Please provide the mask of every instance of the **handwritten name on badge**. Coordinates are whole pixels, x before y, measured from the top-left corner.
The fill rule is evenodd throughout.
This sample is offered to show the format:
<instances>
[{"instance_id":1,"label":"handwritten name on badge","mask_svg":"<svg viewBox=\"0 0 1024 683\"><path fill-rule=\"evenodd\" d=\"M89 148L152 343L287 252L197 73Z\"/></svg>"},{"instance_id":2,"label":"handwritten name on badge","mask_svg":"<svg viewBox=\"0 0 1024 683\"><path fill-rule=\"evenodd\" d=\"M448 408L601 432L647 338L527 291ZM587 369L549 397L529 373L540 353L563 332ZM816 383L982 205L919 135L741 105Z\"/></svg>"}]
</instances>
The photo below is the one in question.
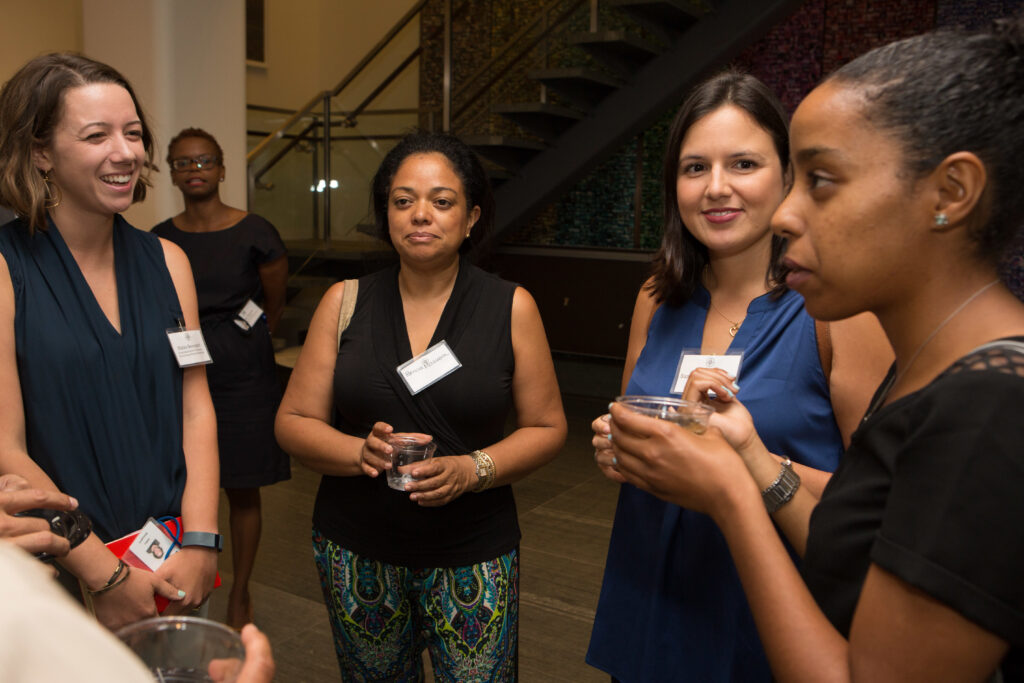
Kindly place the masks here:
<instances>
[{"instance_id":1,"label":"handwritten name on badge","mask_svg":"<svg viewBox=\"0 0 1024 683\"><path fill-rule=\"evenodd\" d=\"M397 371L411 394L415 395L461 367L460 362L445 341L442 340L422 353L397 367Z\"/></svg>"}]
</instances>

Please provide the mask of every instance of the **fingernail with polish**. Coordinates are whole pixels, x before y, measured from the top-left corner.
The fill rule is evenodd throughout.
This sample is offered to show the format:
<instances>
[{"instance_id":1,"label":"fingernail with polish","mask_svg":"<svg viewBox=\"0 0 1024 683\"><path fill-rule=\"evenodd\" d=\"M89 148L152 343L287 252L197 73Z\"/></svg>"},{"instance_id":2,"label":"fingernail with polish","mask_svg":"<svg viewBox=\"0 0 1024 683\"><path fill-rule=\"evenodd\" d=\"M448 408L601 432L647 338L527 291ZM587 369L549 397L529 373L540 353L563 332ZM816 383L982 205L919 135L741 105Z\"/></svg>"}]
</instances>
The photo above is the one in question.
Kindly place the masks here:
<instances>
[{"instance_id":1,"label":"fingernail with polish","mask_svg":"<svg viewBox=\"0 0 1024 683\"><path fill-rule=\"evenodd\" d=\"M178 597L182 599L186 596L186 592L183 590L179 589L177 592Z\"/></svg>"}]
</instances>

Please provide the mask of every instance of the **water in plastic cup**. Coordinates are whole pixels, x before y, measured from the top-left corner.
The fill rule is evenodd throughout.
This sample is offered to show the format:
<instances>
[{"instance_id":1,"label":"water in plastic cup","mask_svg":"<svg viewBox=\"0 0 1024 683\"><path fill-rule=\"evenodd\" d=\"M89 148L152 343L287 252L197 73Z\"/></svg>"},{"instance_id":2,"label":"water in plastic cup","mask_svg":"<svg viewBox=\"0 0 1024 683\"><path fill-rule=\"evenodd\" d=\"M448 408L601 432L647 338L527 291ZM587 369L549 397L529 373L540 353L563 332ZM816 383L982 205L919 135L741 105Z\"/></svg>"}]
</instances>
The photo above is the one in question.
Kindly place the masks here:
<instances>
[{"instance_id":1,"label":"water in plastic cup","mask_svg":"<svg viewBox=\"0 0 1024 683\"><path fill-rule=\"evenodd\" d=\"M432 457L436 449L436 444L429 438L397 434L390 437L387 442L393 447L392 460L392 469L386 470L388 487L404 492L406 484L416 480L408 473L413 465L417 463Z\"/></svg>"},{"instance_id":2,"label":"water in plastic cup","mask_svg":"<svg viewBox=\"0 0 1024 683\"><path fill-rule=\"evenodd\" d=\"M705 404L672 397L648 396L620 396L615 399L616 403L623 405L636 412L660 419L674 422L695 433L700 434L706 431L710 415L714 412L713 408Z\"/></svg>"},{"instance_id":3,"label":"water in plastic cup","mask_svg":"<svg viewBox=\"0 0 1024 683\"><path fill-rule=\"evenodd\" d=\"M153 618L134 623L119 630L116 634L142 661L153 673L156 681L172 683L211 682L210 669L212 663L218 674L218 681L229 683L235 681L244 661L245 650L238 633L220 623L197 617L176 616Z\"/></svg>"}]
</instances>

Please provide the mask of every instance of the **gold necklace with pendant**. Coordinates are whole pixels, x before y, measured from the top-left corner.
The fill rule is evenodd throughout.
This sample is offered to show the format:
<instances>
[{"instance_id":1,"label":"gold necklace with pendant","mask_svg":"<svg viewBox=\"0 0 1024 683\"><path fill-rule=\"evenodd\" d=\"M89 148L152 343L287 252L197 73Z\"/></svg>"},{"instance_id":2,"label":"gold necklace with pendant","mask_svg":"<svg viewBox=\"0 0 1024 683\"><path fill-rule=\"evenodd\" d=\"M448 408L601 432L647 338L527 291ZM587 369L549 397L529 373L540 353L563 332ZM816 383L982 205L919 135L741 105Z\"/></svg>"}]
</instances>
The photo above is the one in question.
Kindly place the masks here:
<instances>
[{"instance_id":1,"label":"gold necklace with pendant","mask_svg":"<svg viewBox=\"0 0 1024 683\"><path fill-rule=\"evenodd\" d=\"M709 298L709 302L713 310L717 313L731 325L728 331L729 331L730 336L734 338L743 322L744 318L737 322L732 320L726 316L714 305L714 303Z\"/></svg>"}]
</instances>

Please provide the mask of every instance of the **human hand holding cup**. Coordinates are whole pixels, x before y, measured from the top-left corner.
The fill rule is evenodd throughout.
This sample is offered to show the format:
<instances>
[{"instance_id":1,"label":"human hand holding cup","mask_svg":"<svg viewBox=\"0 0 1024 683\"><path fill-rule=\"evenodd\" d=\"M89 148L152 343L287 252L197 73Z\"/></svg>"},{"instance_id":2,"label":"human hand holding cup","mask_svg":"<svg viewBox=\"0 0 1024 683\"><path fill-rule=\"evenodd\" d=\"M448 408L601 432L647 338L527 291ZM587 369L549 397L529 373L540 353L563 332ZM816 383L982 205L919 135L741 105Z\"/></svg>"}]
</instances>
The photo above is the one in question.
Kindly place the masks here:
<instances>
[{"instance_id":1,"label":"human hand holding cup","mask_svg":"<svg viewBox=\"0 0 1024 683\"><path fill-rule=\"evenodd\" d=\"M688 430L697 434L702 434L707 430L708 422L714 409L703 403L671 397L634 395L626 395L615 398L615 403L637 413L678 424Z\"/></svg>"},{"instance_id":2,"label":"human hand holding cup","mask_svg":"<svg viewBox=\"0 0 1024 683\"><path fill-rule=\"evenodd\" d=\"M388 443L392 448L391 459L392 465L391 469L386 470L388 487L401 491L405 491L405 485L417 480L409 473L415 464L431 458L436 451L436 445L429 435L405 433L391 434L388 439Z\"/></svg>"},{"instance_id":3,"label":"human hand holding cup","mask_svg":"<svg viewBox=\"0 0 1024 683\"><path fill-rule=\"evenodd\" d=\"M708 406L668 397L625 396L619 398L610 406L612 443L617 460L616 468L629 483L671 503L711 515L724 499L723 492L743 481L753 485L742 459L717 429L708 430L708 422L714 411Z\"/></svg>"},{"instance_id":4,"label":"human hand holding cup","mask_svg":"<svg viewBox=\"0 0 1024 683\"><path fill-rule=\"evenodd\" d=\"M156 680L168 683L204 682L215 683L234 683L242 669L246 650L238 633L219 623L196 617L177 616L146 619L120 629L116 634L142 661L153 673Z\"/></svg>"}]
</instances>

